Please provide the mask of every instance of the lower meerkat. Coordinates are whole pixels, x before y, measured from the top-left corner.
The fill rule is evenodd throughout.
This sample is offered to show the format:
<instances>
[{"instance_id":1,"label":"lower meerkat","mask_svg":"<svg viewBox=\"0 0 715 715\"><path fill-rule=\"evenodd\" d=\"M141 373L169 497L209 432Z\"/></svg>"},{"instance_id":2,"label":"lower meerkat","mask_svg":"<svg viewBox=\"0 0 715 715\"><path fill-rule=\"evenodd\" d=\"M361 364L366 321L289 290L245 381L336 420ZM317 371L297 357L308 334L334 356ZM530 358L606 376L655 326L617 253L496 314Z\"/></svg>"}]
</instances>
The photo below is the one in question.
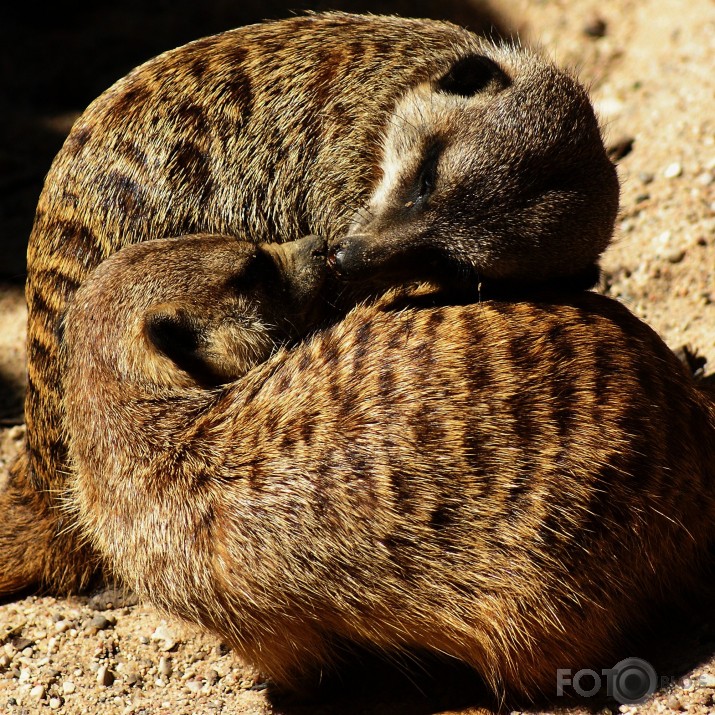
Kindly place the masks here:
<instances>
[{"instance_id":1,"label":"lower meerkat","mask_svg":"<svg viewBox=\"0 0 715 715\"><path fill-rule=\"evenodd\" d=\"M205 38L166 53L137 68L95 100L76 123L50 169L38 206L28 250L28 388L25 409L27 436L25 451L13 470L9 487L0 497L0 595L38 584L61 592L84 587L97 568L96 556L75 540L53 496L63 490L66 440L61 428L62 374L60 319L67 303L92 268L127 243L197 232L249 235L255 241L290 240L315 232L335 241L351 228L363 238L335 249L334 260L344 274L357 277L366 264L370 271L395 270L397 254L406 271L444 262L456 275L468 270L486 278L540 281L588 272L610 240L618 204L618 180L606 153L587 93L573 77L523 48L495 45L455 25L435 21L328 13L251 26ZM402 246L395 244L395 225L410 226ZM389 247L376 256L375 246Z\"/></svg>"},{"instance_id":2,"label":"lower meerkat","mask_svg":"<svg viewBox=\"0 0 715 715\"><path fill-rule=\"evenodd\" d=\"M389 653L415 648L453 656L471 665L499 695L523 699L554 692L557 668L610 668L622 656L626 633L695 580L712 540L715 470L715 403L656 334L616 301L591 293L534 301L427 307L382 301L354 308L341 322L273 354L244 375L245 370L267 356L279 325L262 344L254 334L300 299L307 302L296 313L307 316L320 285L323 260L312 242L262 247L206 235L128 246L99 267L77 293L65 319L65 410L72 478L70 502L84 534L125 581L160 607L212 630L281 685L294 687L335 660L334 643L346 641ZM256 254L275 262L269 289L251 277ZM255 347L250 359L230 365L245 334ZM239 378L224 386L205 382L205 374ZM292 320L301 333L307 319Z\"/></svg>"}]
</instances>

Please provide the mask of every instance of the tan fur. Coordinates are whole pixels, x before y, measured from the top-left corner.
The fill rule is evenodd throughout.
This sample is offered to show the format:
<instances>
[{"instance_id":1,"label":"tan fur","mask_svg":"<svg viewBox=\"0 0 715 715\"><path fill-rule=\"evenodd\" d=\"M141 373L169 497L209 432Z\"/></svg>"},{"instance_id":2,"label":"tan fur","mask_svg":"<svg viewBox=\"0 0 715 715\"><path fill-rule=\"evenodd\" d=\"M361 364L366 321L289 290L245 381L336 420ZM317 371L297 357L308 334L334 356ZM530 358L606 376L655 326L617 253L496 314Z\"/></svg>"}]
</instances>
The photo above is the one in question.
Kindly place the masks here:
<instances>
[{"instance_id":1,"label":"tan fur","mask_svg":"<svg viewBox=\"0 0 715 715\"><path fill-rule=\"evenodd\" d=\"M47 175L28 248L28 331L27 456L16 466L10 488L0 496L0 513L9 514L18 500L28 503L26 518L46 521L38 533L28 533L11 514L0 525L0 595L35 584L61 591L82 588L98 567L94 553L77 545L59 521L55 495L64 485L65 443L60 428L63 367L59 353L61 317L68 301L91 269L124 244L200 231L248 235L255 241L292 240L312 231L333 239L342 235L380 182L383 171L398 178L397 184L378 189L387 199L378 207L374 199L369 210L384 222L368 226L371 239L395 250L393 203L399 199L399 187L412 185L426 141L435 134L451 136L440 170L442 213L436 217L434 200L412 216L408 244L418 249L425 243L446 259L491 275L542 278L576 272L596 260L611 236L619 189L585 91L570 76L521 48L499 48L458 27L435 21L340 14L321 14L247 27L198 41L159 56L130 73L99 97L78 120ZM491 57L505 86L488 83L470 98L458 97L461 80L450 75L460 61L476 56ZM394 151L404 134L411 149L403 167L396 166ZM561 190L564 177L570 182L570 193Z\"/></svg>"},{"instance_id":2,"label":"tan fur","mask_svg":"<svg viewBox=\"0 0 715 715\"><path fill-rule=\"evenodd\" d=\"M499 694L523 699L554 692L557 668L609 668L622 657L627 629L642 627L653 610L693 582L711 541L715 471L715 406L662 341L618 302L593 293L528 302L441 306L429 297L359 306L341 322L288 350L282 349L235 382L208 390L176 367L174 377L154 383L156 350L137 328L157 303L172 302L198 311L207 343L211 343L211 321L234 310L235 290L216 291L218 266L240 270L220 239L201 237L129 247L105 262L79 290L67 316L64 398L73 479L72 497L83 532L122 578L160 607L212 630L282 685L298 687L338 658L336 645L346 641L390 653L416 648L453 656L473 666ZM275 292L260 309L282 312ZM255 311L255 284L243 298Z\"/></svg>"}]
</instances>

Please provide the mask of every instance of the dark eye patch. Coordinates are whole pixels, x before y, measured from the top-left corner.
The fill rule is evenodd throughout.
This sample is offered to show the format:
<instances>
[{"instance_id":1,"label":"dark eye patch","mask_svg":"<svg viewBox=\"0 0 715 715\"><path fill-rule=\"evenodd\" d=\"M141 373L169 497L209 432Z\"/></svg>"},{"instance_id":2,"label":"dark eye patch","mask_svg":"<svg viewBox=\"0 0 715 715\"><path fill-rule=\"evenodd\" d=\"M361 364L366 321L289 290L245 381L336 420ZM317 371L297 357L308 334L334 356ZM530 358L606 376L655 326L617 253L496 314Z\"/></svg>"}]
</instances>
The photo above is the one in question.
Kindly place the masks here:
<instances>
[{"instance_id":1,"label":"dark eye patch","mask_svg":"<svg viewBox=\"0 0 715 715\"><path fill-rule=\"evenodd\" d=\"M436 86L437 90L446 93L466 97L471 97L495 84L502 88L508 85L508 77L498 65L487 57L480 55L470 55L457 61L446 74L437 81Z\"/></svg>"},{"instance_id":2,"label":"dark eye patch","mask_svg":"<svg viewBox=\"0 0 715 715\"><path fill-rule=\"evenodd\" d=\"M241 270L228 279L228 287L235 294L246 294L258 288L281 288L281 278L279 270L273 258L266 252L259 248L248 260Z\"/></svg>"},{"instance_id":3,"label":"dark eye patch","mask_svg":"<svg viewBox=\"0 0 715 715\"><path fill-rule=\"evenodd\" d=\"M423 201L430 196L434 189L437 181L437 172L439 159L443 148L442 142L434 141L426 149L424 158L417 175L414 187L414 203L418 203Z\"/></svg>"}]
</instances>

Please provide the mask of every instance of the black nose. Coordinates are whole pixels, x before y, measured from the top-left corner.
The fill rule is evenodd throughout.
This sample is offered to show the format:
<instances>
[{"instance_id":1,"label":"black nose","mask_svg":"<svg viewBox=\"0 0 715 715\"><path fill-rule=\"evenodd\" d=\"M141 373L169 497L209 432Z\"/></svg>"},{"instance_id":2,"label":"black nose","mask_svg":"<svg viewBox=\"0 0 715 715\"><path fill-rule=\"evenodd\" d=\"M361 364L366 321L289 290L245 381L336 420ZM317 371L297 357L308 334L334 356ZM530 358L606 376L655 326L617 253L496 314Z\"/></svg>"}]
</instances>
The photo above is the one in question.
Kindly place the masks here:
<instances>
[{"instance_id":1,"label":"black nose","mask_svg":"<svg viewBox=\"0 0 715 715\"><path fill-rule=\"evenodd\" d=\"M341 275L346 253L345 238L333 244L328 248L327 259L328 266L339 274Z\"/></svg>"}]
</instances>

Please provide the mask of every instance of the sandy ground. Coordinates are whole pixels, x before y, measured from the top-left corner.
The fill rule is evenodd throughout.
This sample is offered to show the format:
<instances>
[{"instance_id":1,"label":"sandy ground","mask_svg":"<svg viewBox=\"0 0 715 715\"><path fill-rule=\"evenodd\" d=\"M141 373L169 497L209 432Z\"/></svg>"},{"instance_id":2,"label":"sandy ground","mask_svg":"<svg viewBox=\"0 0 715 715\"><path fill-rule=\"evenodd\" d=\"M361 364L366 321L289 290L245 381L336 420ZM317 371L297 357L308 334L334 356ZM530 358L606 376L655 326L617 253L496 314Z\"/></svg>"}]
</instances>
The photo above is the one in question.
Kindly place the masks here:
<instances>
[{"instance_id":1,"label":"sandy ground","mask_svg":"<svg viewBox=\"0 0 715 715\"><path fill-rule=\"evenodd\" d=\"M715 4L710 0L549 0L491 3L490 12L456 0L441 3L391 4L386 9L417 15L451 17L473 27L494 22L504 34L518 33L524 43L539 44L561 64L572 66L590 87L610 145L619 160L623 204L615 241L605 256L603 290L617 297L657 330L674 349L687 344L715 363ZM480 699L457 673L434 670L428 684L424 675L414 676L427 697L392 670L367 670L317 704L271 703L259 675L240 663L218 641L163 616L126 594L112 590L69 599L33 596L0 605L0 713L168 713L416 713L477 712L461 708ZM24 387L24 247L42 178L74 117L100 91L142 59L194 37L264 17L288 14L280 2L240 11L219 2L170 15L154 10L142 15L127 2L105 7L96 3L68 16L55 8L50 16L32 17L30 11L5 25L4 89L14 109L0 117L0 461L0 481L22 440L22 394ZM660 672L664 687L643 706L591 705L597 712L715 712L715 640L708 616L683 627L689 646L672 649L671 670ZM364 1L349 8L380 11L386 6Z\"/></svg>"}]
</instances>

